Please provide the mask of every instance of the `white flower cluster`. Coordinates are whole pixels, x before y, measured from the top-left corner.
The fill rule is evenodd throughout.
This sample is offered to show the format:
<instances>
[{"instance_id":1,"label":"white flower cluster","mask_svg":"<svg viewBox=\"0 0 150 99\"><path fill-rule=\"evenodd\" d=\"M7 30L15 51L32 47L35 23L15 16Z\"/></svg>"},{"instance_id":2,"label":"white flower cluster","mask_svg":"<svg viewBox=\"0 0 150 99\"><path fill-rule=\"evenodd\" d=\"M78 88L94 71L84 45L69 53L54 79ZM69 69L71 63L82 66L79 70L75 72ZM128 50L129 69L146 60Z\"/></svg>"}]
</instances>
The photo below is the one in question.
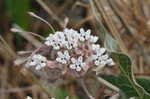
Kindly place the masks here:
<instances>
[{"instance_id":1,"label":"white flower cluster","mask_svg":"<svg viewBox=\"0 0 150 99\"><path fill-rule=\"evenodd\" d=\"M39 70L46 66L47 59L45 59L47 58L39 54L36 54L32 56L31 60L27 65L27 67L33 67L31 66L35 67L36 70Z\"/></svg>"},{"instance_id":2,"label":"white flower cluster","mask_svg":"<svg viewBox=\"0 0 150 99\"><path fill-rule=\"evenodd\" d=\"M79 36L80 41L85 42L83 41L88 40L92 43L96 43L98 39L98 37L96 36L92 36L91 34L91 30L84 31L84 29L82 27L80 30L80 38Z\"/></svg>"},{"instance_id":3,"label":"white flower cluster","mask_svg":"<svg viewBox=\"0 0 150 99\"><path fill-rule=\"evenodd\" d=\"M54 50L57 50L57 56L56 61L62 64L65 64L70 63L69 68L78 71L78 72L81 71L84 66L86 66L86 64L83 60L83 55L77 57L79 58L74 58L71 54L72 51L71 50L79 47L79 45L84 44L87 42L90 42L87 44L90 44L94 52L91 56L93 57L91 57L94 62L94 64L98 66L101 65L114 65L114 63L112 59L106 54L103 54L107 51L106 50L105 48L100 48L100 46L94 43L96 43L98 39L98 37L96 36L92 36L91 34L91 30L89 30L85 31L82 27L79 32L72 29L64 29L64 31L60 32L62 31L57 32L54 34L52 35L51 33L46 39L45 44L48 46L52 46ZM63 48L66 51L62 51ZM69 62L70 61L72 62Z\"/></svg>"},{"instance_id":4,"label":"white flower cluster","mask_svg":"<svg viewBox=\"0 0 150 99\"><path fill-rule=\"evenodd\" d=\"M76 70L77 71L81 71L84 66L86 66L85 62L83 62L83 58L84 57L80 56L77 58L79 59L71 58L72 65L71 63L69 67L72 69Z\"/></svg>"},{"instance_id":5,"label":"white flower cluster","mask_svg":"<svg viewBox=\"0 0 150 99\"><path fill-rule=\"evenodd\" d=\"M62 64L66 65L71 69L76 71L79 72L86 66L90 64L88 63L94 63L93 65L99 66L103 65L114 65L114 63L113 61L106 52L106 49L101 47L97 44L94 44L97 42L98 38L97 36L92 36L91 34L91 30L89 30L85 31L85 30L81 28L79 32L75 30L71 29L64 29L64 31L58 31L54 33L56 34L51 34L46 38L45 45L53 47L53 51L54 50L57 52L56 59L55 61L60 64ZM46 66L47 62L47 58L39 54L36 54L32 56L31 61L32 62L29 62L28 66L35 66L35 69L38 70ZM90 62L87 62L87 56L89 61L90 59ZM80 55L79 53L80 51ZM86 48L87 47L89 48Z\"/></svg>"},{"instance_id":6,"label":"white flower cluster","mask_svg":"<svg viewBox=\"0 0 150 99\"><path fill-rule=\"evenodd\" d=\"M57 56L56 61L62 63L62 64L66 64L67 62L70 58L69 52L66 50L65 49L64 53L60 52L61 51L57 52L58 58Z\"/></svg>"},{"instance_id":7,"label":"white flower cluster","mask_svg":"<svg viewBox=\"0 0 150 99\"><path fill-rule=\"evenodd\" d=\"M105 48L100 48L100 46L96 44L94 44L93 43L92 48L95 52L92 56L93 61L94 59L94 64L97 66L112 65L114 65L114 60L113 62L112 58L109 57L107 53L106 52L105 54L106 50Z\"/></svg>"},{"instance_id":8,"label":"white flower cluster","mask_svg":"<svg viewBox=\"0 0 150 99\"><path fill-rule=\"evenodd\" d=\"M78 32L72 29L68 30L70 29L65 29L64 32L56 32L54 35L50 34L49 37L46 38L46 40L45 44L49 46L52 46L54 48L52 49L59 50L60 48L64 48L71 49L77 47L77 43L79 35L80 34L76 33Z\"/></svg>"},{"instance_id":9,"label":"white flower cluster","mask_svg":"<svg viewBox=\"0 0 150 99\"><path fill-rule=\"evenodd\" d=\"M80 41L83 42L87 40L88 40L92 43L95 43L98 39L98 37L96 36L89 35L91 34L91 30L87 30L86 33L81 27L80 32L79 34L77 31L76 31L72 29L65 29L63 32L59 32L61 31L55 33L54 35L50 34L49 37L46 38L46 40L45 44L48 46L52 46L54 48L52 49L59 50L61 48L66 48L70 50L71 49L77 47Z\"/></svg>"}]
</instances>

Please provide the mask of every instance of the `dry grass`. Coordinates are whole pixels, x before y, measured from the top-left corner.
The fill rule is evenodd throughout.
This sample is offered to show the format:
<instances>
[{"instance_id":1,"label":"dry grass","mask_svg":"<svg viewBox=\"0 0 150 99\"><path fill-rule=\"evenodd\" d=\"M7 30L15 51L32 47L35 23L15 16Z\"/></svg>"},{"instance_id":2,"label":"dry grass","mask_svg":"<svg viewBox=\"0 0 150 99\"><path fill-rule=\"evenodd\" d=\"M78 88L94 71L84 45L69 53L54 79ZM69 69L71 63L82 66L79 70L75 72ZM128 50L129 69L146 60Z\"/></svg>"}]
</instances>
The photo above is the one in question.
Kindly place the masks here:
<instances>
[{"instance_id":1,"label":"dry grass","mask_svg":"<svg viewBox=\"0 0 150 99\"><path fill-rule=\"evenodd\" d=\"M118 51L128 54L132 59L134 66L134 72L135 76L150 78L150 35L150 0L90 0L86 2L82 2L78 0L65 0L61 5L57 4L55 0L44 0L45 2L41 0L36 0L40 7L39 8L45 10L40 11L39 14L48 15L46 19L53 25L54 29L58 30L62 30L64 27L66 17L69 19L67 26L68 27L79 29L80 27L91 28L95 35L99 35L101 39L100 43L103 44L104 40L104 33L110 34L118 42L119 46ZM10 18L6 16L5 12L0 16L4 16L0 20L1 22L0 27L2 27L4 31L0 32L2 36L0 36L0 99L24 99L28 95L33 96L33 99L49 99L54 92L51 88L51 85L54 89L57 84L50 84L45 86L46 81L42 81L30 72L26 71L23 67L23 64L15 65L14 60L18 59L22 59L22 55L18 55L16 50L18 46L14 42L16 34L12 33L10 30L10 26L11 22L9 22ZM23 40L26 44L22 43L22 50L31 51L34 49L40 47L41 43L37 37L26 31L19 33L24 39ZM88 99L84 92L82 92L82 87L78 85L75 81L66 81L61 87L65 88L70 91L71 96L78 96L83 97L79 99ZM32 22L30 26L32 31L40 35L46 36L43 33L50 29L49 27L40 21L33 19L32 18ZM90 90L94 90L96 94L97 93L104 94L100 96L92 93L92 96L96 97L96 99L104 99L104 96L111 96L115 93L105 93L106 87L103 85L97 87ZM118 73L119 69L117 67L113 70ZM67 77L64 79L68 79ZM89 87L88 85L84 84Z\"/></svg>"}]
</instances>

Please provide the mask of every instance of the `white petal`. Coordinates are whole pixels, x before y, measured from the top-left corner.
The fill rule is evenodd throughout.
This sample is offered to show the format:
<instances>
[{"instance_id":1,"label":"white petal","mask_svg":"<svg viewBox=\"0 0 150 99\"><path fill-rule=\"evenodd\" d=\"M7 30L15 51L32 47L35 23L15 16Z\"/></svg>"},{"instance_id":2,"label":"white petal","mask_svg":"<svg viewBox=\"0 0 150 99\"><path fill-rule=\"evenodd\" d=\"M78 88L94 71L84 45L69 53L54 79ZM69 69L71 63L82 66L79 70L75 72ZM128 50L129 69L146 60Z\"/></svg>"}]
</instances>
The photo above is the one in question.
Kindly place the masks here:
<instances>
[{"instance_id":1,"label":"white petal","mask_svg":"<svg viewBox=\"0 0 150 99\"><path fill-rule=\"evenodd\" d=\"M85 40L82 36L78 39L80 39L80 41L84 42Z\"/></svg>"},{"instance_id":2,"label":"white petal","mask_svg":"<svg viewBox=\"0 0 150 99\"><path fill-rule=\"evenodd\" d=\"M38 54L36 54L32 56L32 59L34 59L38 58Z\"/></svg>"},{"instance_id":3,"label":"white petal","mask_svg":"<svg viewBox=\"0 0 150 99\"><path fill-rule=\"evenodd\" d=\"M94 65L98 65L96 66L100 65L100 62L96 60L94 63L96 64Z\"/></svg>"},{"instance_id":4,"label":"white petal","mask_svg":"<svg viewBox=\"0 0 150 99\"><path fill-rule=\"evenodd\" d=\"M70 57L69 53L66 49L64 53L67 60L71 59L70 58Z\"/></svg>"},{"instance_id":5,"label":"white petal","mask_svg":"<svg viewBox=\"0 0 150 99\"><path fill-rule=\"evenodd\" d=\"M85 33L86 39L87 41L90 37L91 30L87 30Z\"/></svg>"},{"instance_id":6,"label":"white petal","mask_svg":"<svg viewBox=\"0 0 150 99\"><path fill-rule=\"evenodd\" d=\"M61 48L58 46L54 46L52 47L56 50L59 50Z\"/></svg>"},{"instance_id":7,"label":"white petal","mask_svg":"<svg viewBox=\"0 0 150 99\"><path fill-rule=\"evenodd\" d=\"M83 28L81 28L80 31L80 33L84 33L85 32Z\"/></svg>"},{"instance_id":8,"label":"white petal","mask_svg":"<svg viewBox=\"0 0 150 99\"><path fill-rule=\"evenodd\" d=\"M104 48L102 48L100 49L98 54L101 55L105 53L106 51L106 49Z\"/></svg>"},{"instance_id":9,"label":"white petal","mask_svg":"<svg viewBox=\"0 0 150 99\"><path fill-rule=\"evenodd\" d=\"M112 66L115 65L115 62L113 61L108 65Z\"/></svg>"},{"instance_id":10,"label":"white petal","mask_svg":"<svg viewBox=\"0 0 150 99\"><path fill-rule=\"evenodd\" d=\"M72 63L75 63L76 61L76 59L75 58L71 58Z\"/></svg>"},{"instance_id":11,"label":"white petal","mask_svg":"<svg viewBox=\"0 0 150 99\"><path fill-rule=\"evenodd\" d=\"M26 99L31 99L33 98L29 96L28 95Z\"/></svg>"},{"instance_id":12,"label":"white petal","mask_svg":"<svg viewBox=\"0 0 150 99\"><path fill-rule=\"evenodd\" d=\"M46 63L41 63L41 65L40 63L41 67L45 67L46 65Z\"/></svg>"},{"instance_id":13,"label":"white petal","mask_svg":"<svg viewBox=\"0 0 150 99\"><path fill-rule=\"evenodd\" d=\"M96 50L100 49L100 45L98 44L92 44L92 50Z\"/></svg>"},{"instance_id":14,"label":"white petal","mask_svg":"<svg viewBox=\"0 0 150 99\"><path fill-rule=\"evenodd\" d=\"M102 66L106 65L106 61L102 61L101 60L100 65L104 65Z\"/></svg>"},{"instance_id":15,"label":"white petal","mask_svg":"<svg viewBox=\"0 0 150 99\"><path fill-rule=\"evenodd\" d=\"M91 30L89 29L85 32L89 35L91 34Z\"/></svg>"},{"instance_id":16,"label":"white petal","mask_svg":"<svg viewBox=\"0 0 150 99\"><path fill-rule=\"evenodd\" d=\"M106 60L110 57L106 54L104 55L102 55L101 58L102 60Z\"/></svg>"},{"instance_id":17,"label":"white petal","mask_svg":"<svg viewBox=\"0 0 150 99\"><path fill-rule=\"evenodd\" d=\"M72 69L76 69L76 68L75 64L72 64L68 66Z\"/></svg>"},{"instance_id":18,"label":"white petal","mask_svg":"<svg viewBox=\"0 0 150 99\"><path fill-rule=\"evenodd\" d=\"M98 39L98 37L96 36L90 36L90 42L92 43L96 43Z\"/></svg>"},{"instance_id":19,"label":"white petal","mask_svg":"<svg viewBox=\"0 0 150 99\"><path fill-rule=\"evenodd\" d=\"M48 61L47 60L46 57L43 57L42 60L44 62Z\"/></svg>"},{"instance_id":20,"label":"white petal","mask_svg":"<svg viewBox=\"0 0 150 99\"><path fill-rule=\"evenodd\" d=\"M39 66L38 64L35 68L36 70L40 70L41 68L40 64Z\"/></svg>"},{"instance_id":21,"label":"white petal","mask_svg":"<svg viewBox=\"0 0 150 99\"><path fill-rule=\"evenodd\" d=\"M79 71L77 72L81 71L81 67L77 66L76 69L76 71Z\"/></svg>"},{"instance_id":22,"label":"white petal","mask_svg":"<svg viewBox=\"0 0 150 99\"><path fill-rule=\"evenodd\" d=\"M111 58L107 60L107 64L113 66L111 65L115 65L115 63L114 62Z\"/></svg>"},{"instance_id":23,"label":"white petal","mask_svg":"<svg viewBox=\"0 0 150 99\"><path fill-rule=\"evenodd\" d=\"M61 58L56 58L57 63L58 62L62 62Z\"/></svg>"},{"instance_id":24,"label":"white petal","mask_svg":"<svg viewBox=\"0 0 150 99\"><path fill-rule=\"evenodd\" d=\"M81 56L79 56L78 61L81 62L83 61L83 57Z\"/></svg>"},{"instance_id":25,"label":"white petal","mask_svg":"<svg viewBox=\"0 0 150 99\"><path fill-rule=\"evenodd\" d=\"M33 62L29 62L29 65L32 66L36 65L37 64L34 60Z\"/></svg>"},{"instance_id":26,"label":"white petal","mask_svg":"<svg viewBox=\"0 0 150 99\"><path fill-rule=\"evenodd\" d=\"M58 50L57 54L59 57L63 57L63 53L59 51Z\"/></svg>"},{"instance_id":27,"label":"white petal","mask_svg":"<svg viewBox=\"0 0 150 99\"><path fill-rule=\"evenodd\" d=\"M62 60L62 63L65 64L68 62L66 60Z\"/></svg>"},{"instance_id":28,"label":"white petal","mask_svg":"<svg viewBox=\"0 0 150 99\"><path fill-rule=\"evenodd\" d=\"M82 67L86 66L86 64L84 63L82 63L81 66Z\"/></svg>"},{"instance_id":29,"label":"white petal","mask_svg":"<svg viewBox=\"0 0 150 99\"><path fill-rule=\"evenodd\" d=\"M94 60L95 60L99 57L97 55L93 55L90 57Z\"/></svg>"}]
</instances>

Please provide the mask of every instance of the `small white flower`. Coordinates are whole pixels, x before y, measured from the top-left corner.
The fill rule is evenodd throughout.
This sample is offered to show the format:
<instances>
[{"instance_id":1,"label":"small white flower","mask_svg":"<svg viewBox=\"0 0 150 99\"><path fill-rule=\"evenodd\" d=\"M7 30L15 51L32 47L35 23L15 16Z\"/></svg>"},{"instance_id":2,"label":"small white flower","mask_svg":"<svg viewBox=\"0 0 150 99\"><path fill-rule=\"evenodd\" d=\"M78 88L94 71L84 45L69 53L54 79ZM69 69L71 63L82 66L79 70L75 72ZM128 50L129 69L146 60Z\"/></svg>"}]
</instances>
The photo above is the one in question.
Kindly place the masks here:
<instances>
[{"instance_id":1,"label":"small white flower","mask_svg":"<svg viewBox=\"0 0 150 99\"><path fill-rule=\"evenodd\" d=\"M68 43L65 43L65 46L68 48L66 49L71 49L77 47L78 45L79 34L77 33L78 32L72 29L66 29L65 28L64 33L66 37L66 42Z\"/></svg>"},{"instance_id":2,"label":"small white flower","mask_svg":"<svg viewBox=\"0 0 150 99\"><path fill-rule=\"evenodd\" d=\"M97 55L100 56L106 52L106 49L104 48L100 48L95 50Z\"/></svg>"},{"instance_id":3,"label":"small white flower","mask_svg":"<svg viewBox=\"0 0 150 99\"><path fill-rule=\"evenodd\" d=\"M91 43L96 43L98 41L98 37L96 36L90 36L90 39L89 39Z\"/></svg>"},{"instance_id":4,"label":"small white flower","mask_svg":"<svg viewBox=\"0 0 150 99\"><path fill-rule=\"evenodd\" d=\"M57 31L59 32L57 32L54 34L58 37L57 38L61 39L65 39L65 36L63 32Z\"/></svg>"},{"instance_id":5,"label":"small white flower","mask_svg":"<svg viewBox=\"0 0 150 99\"><path fill-rule=\"evenodd\" d=\"M45 44L48 46L52 45L54 43L54 39L52 34L50 34L46 39Z\"/></svg>"},{"instance_id":6,"label":"small white flower","mask_svg":"<svg viewBox=\"0 0 150 99\"><path fill-rule=\"evenodd\" d=\"M115 65L114 60L113 62L112 58L110 58L106 60L108 65L111 66Z\"/></svg>"},{"instance_id":7,"label":"small white flower","mask_svg":"<svg viewBox=\"0 0 150 99\"><path fill-rule=\"evenodd\" d=\"M62 63L62 64L66 64L67 62L70 58L69 52L66 50L65 49L64 53L60 52L61 51L57 52L58 58L57 56L56 61Z\"/></svg>"},{"instance_id":8,"label":"small white flower","mask_svg":"<svg viewBox=\"0 0 150 99\"><path fill-rule=\"evenodd\" d=\"M96 50L100 49L100 45L98 44L92 44L92 50Z\"/></svg>"},{"instance_id":9,"label":"small white flower","mask_svg":"<svg viewBox=\"0 0 150 99\"><path fill-rule=\"evenodd\" d=\"M92 59L95 60L100 57L102 57L100 56L106 52L106 49L104 48L100 48L99 45L93 45L92 48L96 50L94 50L95 52L96 53L92 55Z\"/></svg>"},{"instance_id":10,"label":"small white flower","mask_svg":"<svg viewBox=\"0 0 150 99\"><path fill-rule=\"evenodd\" d=\"M78 46L78 42L74 40L68 40L68 42L66 44L67 49L69 49L69 50Z\"/></svg>"},{"instance_id":11,"label":"small white flower","mask_svg":"<svg viewBox=\"0 0 150 99\"><path fill-rule=\"evenodd\" d=\"M40 70L42 68L46 66L47 59L45 59L47 58L39 54L36 54L32 56L31 60L32 61L27 64L29 68L29 66L34 66L36 70Z\"/></svg>"},{"instance_id":12,"label":"small white flower","mask_svg":"<svg viewBox=\"0 0 150 99\"><path fill-rule=\"evenodd\" d=\"M60 31L57 32L56 31L54 35L50 34L49 37L46 38L46 40L45 44L48 46L52 46L54 48L52 49L58 50L62 47L63 47L66 42L65 41L65 37L63 32L58 32Z\"/></svg>"},{"instance_id":13,"label":"small white flower","mask_svg":"<svg viewBox=\"0 0 150 99\"><path fill-rule=\"evenodd\" d=\"M78 72L82 70L82 68L86 65L84 61L83 63L83 57L81 56L79 57L77 58L79 59L71 58L72 63L69 67L72 69L74 69Z\"/></svg>"},{"instance_id":14,"label":"small white flower","mask_svg":"<svg viewBox=\"0 0 150 99\"><path fill-rule=\"evenodd\" d=\"M84 41L89 39L90 38L91 30L84 31L84 29L82 27L80 30L80 38L79 36L80 41L84 42Z\"/></svg>"},{"instance_id":15,"label":"small white flower","mask_svg":"<svg viewBox=\"0 0 150 99\"><path fill-rule=\"evenodd\" d=\"M60 49L60 43L56 36L57 35L50 35L50 36L46 38L46 42L44 43L48 46L51 46L56 50Z\"/></svg>"},{"instance_id":16,"label":"small white flower","mask_svg":"<svg viewBox=\"0 0 150 99\"><path fill-rule=\"evenodd\" d=\"M72 29L65 29L64 32L63 32L66 37L67 40L73 40L78 41L79 35L80 34L76 31Z\"/></svg>"},{"instance_id":17,"label":"small white flower","mask_svg":"<svg viewBox=\"0 0 150 99\"><path fill-rule=\"evenodd\" d=\"M98 56L94 63L96 64L94 65L98 65L96 66L101 65L103 66L107 64L107 59L109 58L107 54L106 55Z\"/></svg>"},{"instance_id":18,"label":"small white flower","mask_svg":"<svg viewBox=\"0 0 150 99\"><path fill-rule=\"evenodd\" d=\"M27 95L26 99L32 99L32 97L28 96Z\"/></svg>"},{"instance_id":19,"label":"small white flower","mask_svg":"<svg viewBox=\"0 0 150 99\"><path fill-rule=\"evenodd\" d=\"M101 48L97 49L99 47L93 46L96 47L95 54L92 55L92 59L94 60L94 64L97 66L102 65L103 66L107 64L108 65L114 65L114 63L112 59L110 58L109 57L107 54L103 54L107 51L106 50L105 48Z\"/></svg>"}]
</instances>

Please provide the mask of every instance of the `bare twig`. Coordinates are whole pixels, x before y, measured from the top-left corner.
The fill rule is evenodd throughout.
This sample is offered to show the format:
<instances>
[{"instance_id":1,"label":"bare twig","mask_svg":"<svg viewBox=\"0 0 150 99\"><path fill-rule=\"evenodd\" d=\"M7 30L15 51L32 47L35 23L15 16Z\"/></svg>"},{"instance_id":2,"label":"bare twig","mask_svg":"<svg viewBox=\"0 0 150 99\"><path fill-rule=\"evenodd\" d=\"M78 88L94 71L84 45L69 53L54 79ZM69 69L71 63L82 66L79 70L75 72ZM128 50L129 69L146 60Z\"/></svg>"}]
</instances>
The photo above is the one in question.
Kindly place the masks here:
<instances>
[{"instance_id":1,"label":"bare twig","mask_svg":"<svg viewBox=\"0 0 150 99\"><path fill-rule=\"evenodd\" d=\"M38 47L42 45L42 43L37 40L32 36L30 35L31 33L25 31L18 26L16 25L15 24L14 28L11 29L12 32L16 32L19 33L19 34L30 42L36 47Z\"/></svg>"},{"instance_id":2,"label":"bare twig","mask_svg":"<svg viewBox=\"0 0 150 99\"><path fill-rule=\"evenodd\" d=\"M55 30L52 25L42 18L38 16L34 13L32 12L28 12L29 16L30 14L31 16L36 18L47 24L52 30L54 33L55 31Z\"/></svg>"}]
</instances>

